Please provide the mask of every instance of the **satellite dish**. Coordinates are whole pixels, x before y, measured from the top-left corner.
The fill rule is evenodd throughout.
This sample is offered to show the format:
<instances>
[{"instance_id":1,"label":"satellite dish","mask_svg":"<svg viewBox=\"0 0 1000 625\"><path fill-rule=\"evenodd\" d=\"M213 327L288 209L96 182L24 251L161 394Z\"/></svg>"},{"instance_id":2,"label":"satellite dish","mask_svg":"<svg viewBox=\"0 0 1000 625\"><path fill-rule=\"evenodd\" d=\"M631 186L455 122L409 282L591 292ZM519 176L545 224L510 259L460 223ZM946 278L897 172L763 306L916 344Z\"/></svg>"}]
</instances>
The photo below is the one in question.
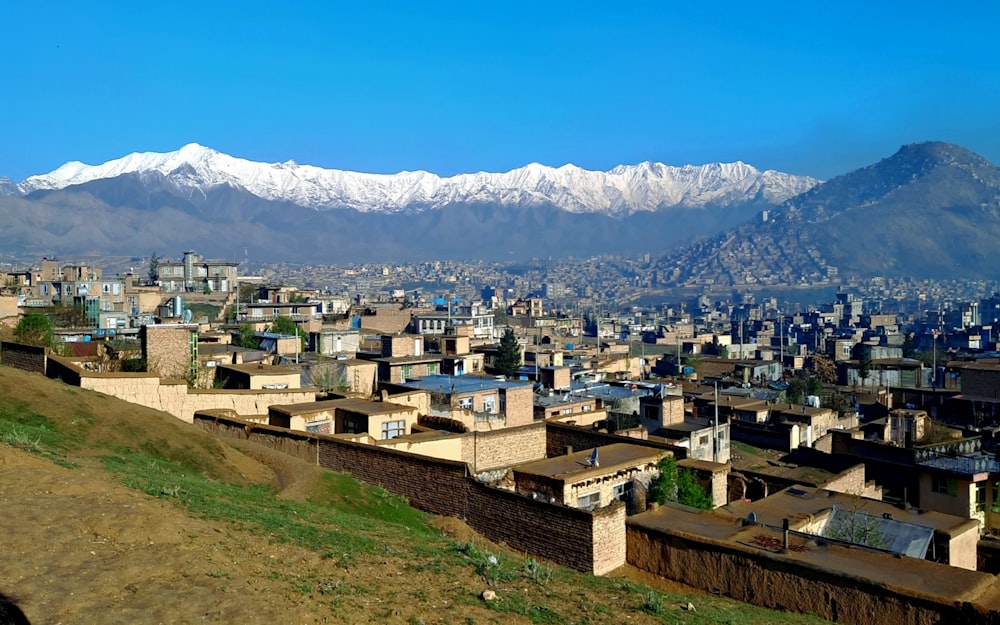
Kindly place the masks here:
<instances>
[{"instance_id":1,"label":"satellite dish","mask_svg":"<svg viewBox=\"0 0 1000 625\"><path fill-rule=\"evenodd\" d=\"M594 467L598 467L599 463L598 448L595 447L590 457L588 462L588 466Z\"/></svg>"},{"instance_id":2,"label":"satellite dish","mask_svg":"<svg viewBox=\"0 0 1000 625\"><path fill-rule=\"evenodd\" d=\"M183 313L182 319L185 324L190 323L192 319L192 311L189 309L185 309Z\"/></svg>"}]
</instances>

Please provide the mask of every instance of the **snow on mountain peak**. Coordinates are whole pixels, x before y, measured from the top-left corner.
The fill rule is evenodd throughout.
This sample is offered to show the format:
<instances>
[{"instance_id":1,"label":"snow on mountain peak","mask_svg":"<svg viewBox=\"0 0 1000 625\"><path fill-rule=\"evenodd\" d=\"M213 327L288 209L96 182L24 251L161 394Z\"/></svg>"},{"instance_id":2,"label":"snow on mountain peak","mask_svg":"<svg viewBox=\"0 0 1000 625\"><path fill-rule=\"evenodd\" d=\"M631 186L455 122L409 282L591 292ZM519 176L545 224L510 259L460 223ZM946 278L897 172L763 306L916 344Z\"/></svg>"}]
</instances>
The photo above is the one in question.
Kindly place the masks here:
<instances>
[{"instance_id":1,"label":"snow on mountain peak","mask_svg":"<svg viewBox=\"0 0 1000 625\"><path fill-rule=\"evenodd\" d=\"M555 169L535 162L503 173L480 172L443 178L425 171L406 171L395 174L370 174L301 165L292 160L281 163L261 163L234 157L191 142L176 151L166 153L138 152L95 166L73 161L47 174L29 177L16 187L22 194L41 189L57 189L132 173L158 172L180 188L205 190L218 185L232 185L264 199L285 201L320 210L348 207L359 211L390 212L431 209L459 203L485 203L513 206L552 205L571 212L593 212L622 215L680 205L695 207L711 204L725 205L749 201L761 197L776 204L811 188L820 181L769 170L762 172L742 162L675 167L649 161L633 165L619 165L606 172L586 170L570 163Z\"/></svg>"}]
</instances>

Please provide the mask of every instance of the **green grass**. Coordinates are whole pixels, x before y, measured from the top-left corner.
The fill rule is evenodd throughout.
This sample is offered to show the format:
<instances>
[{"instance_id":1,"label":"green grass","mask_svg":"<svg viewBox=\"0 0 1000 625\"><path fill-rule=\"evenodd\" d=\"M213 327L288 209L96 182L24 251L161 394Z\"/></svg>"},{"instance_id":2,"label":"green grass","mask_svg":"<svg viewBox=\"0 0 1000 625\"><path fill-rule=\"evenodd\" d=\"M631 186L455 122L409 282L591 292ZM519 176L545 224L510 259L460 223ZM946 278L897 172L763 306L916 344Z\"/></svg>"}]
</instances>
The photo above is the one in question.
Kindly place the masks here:
<instances>
[{"instance_id":1,"label":"green grass","mask_svg":"<svg viewBox=\"0 0 1000 625\"><path fill-rule=\"evenodd\" d=\"M197 517L232 524L240 529L264 535L278 542L296 543L319 553L327 553L340 559L344 553L354 557L386 552L380 537L400 537L412 535L414 527L427 534L431 531L422 524L401 525L396 514L387 518L373 515L365 516L316 503L279 499L271 487L264 485L239 486L209 479L198 470L198 466L163 458L158 454L142 451L124 450L115 455L104 456L103 462L106 469L119 476L123 483L153 496L174 501ZM404 504L384 503L391 510Z\"/></svg>"},{"instance_id":2,"label":"green grass","mask_svg":"<svg viewBox=\"0 0 1000 625\"><path fill-rule=\"evenodd\" d=\"M738 450L744 453L754 454L758 454L760 450L747 444L740 442L736 441L732 441L731 446L734 450Z\"/></svg>"},{"instance_id":3,"label":"green grass","mask_svg":"<svg viewBox=\"0 0 1000 625\"><path fill-rule=\"evenodd\" d=\"M74 439L58 430L54 421L29 409L23 402L5 398L0 401L0 441L10 446L18 448L43 457L63 466L72 467L73 463L64 456L68 449L78 446L80 438Z\"/></svg>"},{"instance_id":4,"label":"green grass","mask_svg":"<svg viewBox=\"0 0 1000 625\"><path fill-rule=\"evenodd\" d=\"M406 569L459 577L474 572L484 584L458 589L452 596L459 605L487 607L502 622L506 613L521 615L534 623L552 624L621 621L627 618L693 625L812 625L826 622L812 616L770 611L715 596L667 594L636 583L588 575L471 541L450 541L428 526L429 516L410 508L403 499L380 488L365 485L346 474L326 473L316 482L305 502L281 499L270 486L233 484L220 477L220 441L185 430L174 437L172 424L155 431L154 424L123 417L108 418L104 398L88 410L86 402L73 402L57 416L45 416L17 398L0 397L0 441L66 466L95 464L94 458L121 483L186 509L190 514L283 543L299 544L349 570L359 561L380 562L388 556L398 556ZM320 597L332 607L373 592L359 580L348 582L302 570L292 574L273 572L298 594ZM402 586L398 601L417 600L428 594L427 589ZM486 603L478 596L484 587L495 589L499 600ZM214 568L206 574L211 578L227 579L232 573ZM62 386L52 386L46 392L63 393ZM683 610L690 600L698 610ZM78 392L77 398L97 396Z\"/></svg>"},{"instance_id":5,"label":"green grass","mask_svg":"<svg viewBox=\"0 0 1000 625\"><path fill-rule=\"evenodd\" d=\"M401 526L418 533L429 534L437 534L425 524L429 516L413 508L401 497L393 494L380 487L364 484L346 473L324 472L308 496L308 502L313 505L328 509L335 509L343 513L369 518L375 518L387 524Z\"/></svg>"}]
</instances>

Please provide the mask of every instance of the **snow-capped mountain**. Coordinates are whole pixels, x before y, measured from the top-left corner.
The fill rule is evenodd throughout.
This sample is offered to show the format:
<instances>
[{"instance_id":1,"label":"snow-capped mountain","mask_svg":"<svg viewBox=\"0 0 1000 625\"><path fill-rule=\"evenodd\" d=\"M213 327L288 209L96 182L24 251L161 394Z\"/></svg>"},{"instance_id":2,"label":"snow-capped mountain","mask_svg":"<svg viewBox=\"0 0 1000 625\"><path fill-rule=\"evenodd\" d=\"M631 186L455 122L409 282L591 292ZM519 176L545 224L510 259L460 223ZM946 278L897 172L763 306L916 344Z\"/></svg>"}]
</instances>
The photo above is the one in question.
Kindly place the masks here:
<instances>
[{"instance_id":1,"label":"snow-capped mountain","mask_svg":"<svg viewBox=\"0 0 1000 625\"><path fill-rule=\"evenodd\" d=\"M522 208L553 207L571 213L592 213L617 217L675 207L693 208L757 203L776 204L816 186L820 180L770 170L762 172L742 162L676 167L650 162L633 165L620 165L608 171L590 171L570 164L556 168L532 164L503 173L482 172L443 177L425 171L405 172L390 175L362 173L303 165L290 161L282 163L263 163L237 158L197 144L190 144L170 153L138 152L95 166L72 161L47 174L32 176L17 185L4 184L2 193L23 195L40 190L55 190L125 175L156 173L180 189L203 194L214 188L228 186L241 189L264 200L286 202L317 210L345 208L367 213L412 213L461 204L483 204Z\"/></svg>"}]
</instances>

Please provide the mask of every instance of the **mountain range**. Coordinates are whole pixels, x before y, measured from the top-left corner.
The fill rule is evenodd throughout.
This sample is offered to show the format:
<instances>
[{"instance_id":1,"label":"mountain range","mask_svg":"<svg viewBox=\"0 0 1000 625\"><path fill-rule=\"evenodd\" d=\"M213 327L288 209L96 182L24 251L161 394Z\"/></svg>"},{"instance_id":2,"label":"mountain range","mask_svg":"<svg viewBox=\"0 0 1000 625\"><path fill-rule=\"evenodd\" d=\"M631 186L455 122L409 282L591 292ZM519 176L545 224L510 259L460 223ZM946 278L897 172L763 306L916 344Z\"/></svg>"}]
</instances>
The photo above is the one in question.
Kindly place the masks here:
<instances>
[{"instance_id":1,"label":"mountain range","mask_svg":"<svg viewBox=\"0 0 1000 625\"><path fill-rule=\"evenodd\" d=\"M508 259L526 255L531 257L655 251L741 223L764 208L771 207L818 184L815 179L772 171L760 171L742 162L675 167L649 162L602 172L567 165L556 168L533 164L504 173L483 172L443 178L423 171L383 175L326 169L290 162L265 164L236 158L193 143L170 153L137 153L96 166L71 161L50 173L32 176L19 183L0 180L0 206L7 218L0 228L0 242L20 253L82 254L86 253L167 254L194 248L207 255L230 256L245 249L254 259L332 262L458 258Z\"/></svg>"},{"instance_id":2,"label":"mountain range","mask_svg":"<svg viewBox=\"0 0 1000 625\"><path fill-rule=\"evenodd\" d=\"M328 263L453 259L486 260L653 253L660 284L675 286L797 284L869 275L991 277L1000 274L994 242L1000 234L1000 170L981 157L953 144L934 142L906 146L880 162L826 181L756 168L741 162L677 167L648 162L595 172L570 165L555 168L534 164L502 173L481 172L445 177L422 171L393 174L369 174L295 164L252 162L191 143L172 153L136 153L96 166L71 161L49 173L29 177L19 183L0 178L0 246L17 255L175 255L192 248L208 256Z\"/></svg>"},{"instance_id":3,"label":"mountain range","mask_svg":"<svg viewBox=\"0 0 1000 625\"><path fill-rule=\"evenodd\" d=\"M1000 170L984 158L956 145L938 141L903 146L897 153L874 164L834 178L788 200L754 220L695 243L671 250L658 260L657 267L672 285L795 285L830 278L887 276L944 279L1000 279Z\"/></svg>"}]
</instances>

